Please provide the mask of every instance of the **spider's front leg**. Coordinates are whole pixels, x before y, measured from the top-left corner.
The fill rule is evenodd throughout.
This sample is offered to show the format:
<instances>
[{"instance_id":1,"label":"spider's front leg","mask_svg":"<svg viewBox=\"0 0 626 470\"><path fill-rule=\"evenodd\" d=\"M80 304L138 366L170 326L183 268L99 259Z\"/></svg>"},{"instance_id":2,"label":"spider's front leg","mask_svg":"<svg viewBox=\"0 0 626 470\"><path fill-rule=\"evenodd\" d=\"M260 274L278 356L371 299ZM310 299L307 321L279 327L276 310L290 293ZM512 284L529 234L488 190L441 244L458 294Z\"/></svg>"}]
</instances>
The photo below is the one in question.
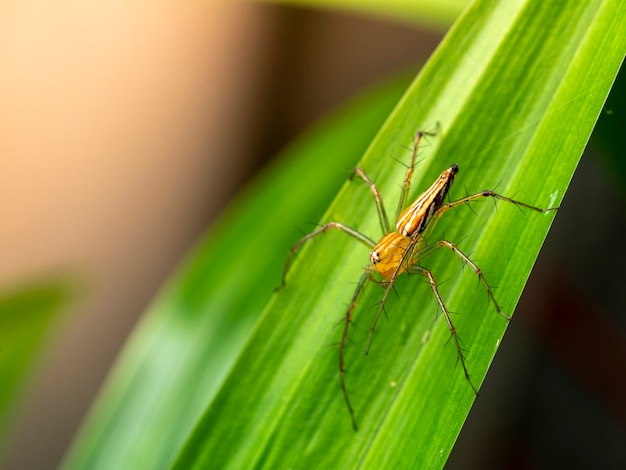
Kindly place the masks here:
<instances>
[{"instance_id":1,"label":"spider's front leg","mask_svg":"<svg viewBox=\"0 0 626 470\"><path fill-rule=\"evenodd\" d=\"M376 244L372 239L355 229L339 222L330 222L323 225L313 232L303 237L292 246L288 255L283 272L281 283L274 291L278 291L286 285L286 276L290 266L293 257L300 246L309 240L331 229L337 229L351 236L367 246L370 250L374 248ZM376 185L367 175L362 169L357 167L349 178L352 179L355 175L362 179L369 187L374 197L382 230L384 234L389 232L389 224L381 195Z\"/></svg>"},{"instance_id":2,"label":"spider's front leg","mask_svg":"<svg viewBox=\"0 0 626 470\"><path fill-rule=\"evenodd\" d=\"M375 246L375 242L362 233L344 224L337 222L330 222L323 225L313 232L303 237L294 244L290 250L284 268L281 283L274 291L277 291L283 288L286 284L286 277L293 257L301 245L315 237L332 229L336 229L348 234L367 246L371 249Z\"/></svg>"}]
</instances>

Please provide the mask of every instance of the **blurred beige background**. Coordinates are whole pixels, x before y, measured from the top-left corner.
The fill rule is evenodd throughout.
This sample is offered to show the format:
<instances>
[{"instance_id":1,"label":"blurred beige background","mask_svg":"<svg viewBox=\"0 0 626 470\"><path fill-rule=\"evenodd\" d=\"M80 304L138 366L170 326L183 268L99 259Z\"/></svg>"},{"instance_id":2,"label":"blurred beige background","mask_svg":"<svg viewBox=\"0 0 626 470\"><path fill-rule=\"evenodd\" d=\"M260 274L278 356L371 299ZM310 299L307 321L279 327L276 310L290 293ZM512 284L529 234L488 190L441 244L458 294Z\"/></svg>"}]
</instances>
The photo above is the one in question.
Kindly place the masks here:
<instances>
[{"instance_id":1,"label":"blurred beige background","mask_svg":"<svg viewBox=\"0 0 626 470\"><path fill-rule=\"evenodd\" d=\"M35 377L26 397L26 405L9 445L6 465L12 468L53 468L59 460L122 343L158 286L251 170L249 141L242 138L249 130L255 96L253 71L260 65L255 30L261 26L248 9L216 2L193 2L182 7L175 2L51 2L25 0L0 4L0 218L2 225L0 240L0 284L5 286L56 273L71 273L84 281L84 293L58 327L56 336L45 352L43 373Z\"/></svg>"},{"instance_id":2,"label":"blurred beige background","mask_svg":"<svg viewBox=\"0 0 626 470\"><path fill-rule=\"evenodd\" d=\"M0 3L0 236L0 286L7 288L50 275L71 274L82 280L83 291L69 313L61 319L41 357L38 372L30 380L0 468L53 468L57 466L127 335L162 282L243 183L296 132L364 86L425 59L438 42L437 36L420 35L407 27L360 18L254 4L220 1L181 3L168 1L104 2L22 0ZM415 38L419 38L424 50L415 51Z\"/></svg>"}]
</instances>

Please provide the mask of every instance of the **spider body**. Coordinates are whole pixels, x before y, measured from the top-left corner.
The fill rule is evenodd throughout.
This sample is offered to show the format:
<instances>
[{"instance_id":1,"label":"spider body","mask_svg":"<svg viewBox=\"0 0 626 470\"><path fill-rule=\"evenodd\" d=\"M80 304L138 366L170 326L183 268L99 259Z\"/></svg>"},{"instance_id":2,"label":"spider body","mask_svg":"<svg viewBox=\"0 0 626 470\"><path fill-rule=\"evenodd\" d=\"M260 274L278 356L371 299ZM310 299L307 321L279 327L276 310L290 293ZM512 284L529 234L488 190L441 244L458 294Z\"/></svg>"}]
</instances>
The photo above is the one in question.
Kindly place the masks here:
<instances>
[{"instance_id":1,"label":"spider body","mask_svg":"<svg viewBox=\"0 0 626 470\"><path fill-rule=\"evenodd\" d=\"M458 169L458 165L454 164L443 172L434 183L399 215L396 225L396 232L390 232L382 238L370 253L370 261L374 269L387 281L396 273L396 275L407 271L412 263L412 257L406 255L410 246L415 252L419 252L419 246L418 241L423 232L434 227L433 218L444 202Z\"/></svg>"}]
</instances>

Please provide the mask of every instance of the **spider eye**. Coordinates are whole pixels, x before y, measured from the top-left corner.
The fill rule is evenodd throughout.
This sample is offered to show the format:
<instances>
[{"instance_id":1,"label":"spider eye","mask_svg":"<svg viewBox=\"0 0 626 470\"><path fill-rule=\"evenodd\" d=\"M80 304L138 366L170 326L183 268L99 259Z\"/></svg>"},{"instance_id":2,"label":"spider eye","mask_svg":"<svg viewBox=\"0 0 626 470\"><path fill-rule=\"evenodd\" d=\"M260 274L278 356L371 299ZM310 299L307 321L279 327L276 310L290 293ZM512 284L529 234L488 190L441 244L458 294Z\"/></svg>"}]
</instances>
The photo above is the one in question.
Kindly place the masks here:
<instances>
[{"instance_id":1,"label":"spider eye","mask_svg":"<svg viewBox=\"0 0 626 470\"><path fill-rule=\"evenodd\" d=\"M370 254L370 261L374 264L379 263L380 261L380 256L378 252L376 251L372 251Z\"/></svg>"}]
</instances>

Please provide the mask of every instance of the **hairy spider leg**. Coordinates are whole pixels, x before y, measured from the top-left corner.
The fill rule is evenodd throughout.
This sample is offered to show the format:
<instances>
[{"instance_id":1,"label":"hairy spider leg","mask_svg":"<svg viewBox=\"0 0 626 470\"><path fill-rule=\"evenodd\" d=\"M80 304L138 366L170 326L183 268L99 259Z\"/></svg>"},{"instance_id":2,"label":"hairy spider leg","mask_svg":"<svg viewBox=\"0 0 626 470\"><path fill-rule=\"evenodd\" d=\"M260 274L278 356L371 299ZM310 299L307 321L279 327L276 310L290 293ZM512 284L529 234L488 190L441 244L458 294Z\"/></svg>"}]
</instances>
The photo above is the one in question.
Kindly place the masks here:
<instances>
[{"instance_id":1,"label":"hairy spider leg","mask_svg":"<svg viewBox=\"0 0 626 470\"><path fill-rule=\"evenodd\" d=\"M364 234L344 224L337 222L330 222L323 225L316 230L304 236L293 245L288 255L283 271L281 283L275 290L277 291L283 288L286 284L286 277L293 257L301 245L302 245L309 240L331 229L337 229L351 236L364 244L370 248L374 247L376 243Z\"/></svg>"},{"instance_id":2,"label":"hairy spider leg","mask_svg":"<svg viewBox=\"0 0 626 470\"><path fill-rule=\"evenodd\" d=\"M410 268L409 272L413 274L419 274L424 276L428 279L431 289L444 316L454 344L456 349L459 360L462 366L465 377L475 394L478 395L478 391L472 382L467 368L466 363L460 343L459 338L449 312L447 309L439 292L435 278L431 271L416 265Z\"/></svg>"},{"instance_id":3,"label":"hairy spider leg","mask_svg":"<svg viewBox=\"0 0 626 470\"><path fill-rule=\"evenodd\" d=\"M371 192L372 192L377 209L383 235L384 234L390 231L388 218L386 212L381 194L376 185L367 175L361 168L357 167L354 170L350 178L351 180L356 174L369 186Z\"/></svg>"},{"instance_id":4,"label":"hairy spider leg","mask_svg":"<svg viewBox=\"0 0 626 470\"><path fill-rule=\"evenodd\" d=\"M339 350L339 364L341 388L347 408L349 412L353 428L356 432L358 428L353 407L352 407L347 388L345 378L346 369L345 368L345 347L348 337L349 328L352 321L352 314L357 305L357 301L359 296L363 290L366 282L371 277L371 268L369 265L362 275L353 294L351 301L345 314L344 323Z\"/></svg>"},{"instance_id":5,"label":"hairy spider leg","mask_svg":"<svg viewBox=\"0 0 626 470\"><path fill-rule=\"evenodd\" d=\"M560 207L543 208L537 207L499 194L491 190L484 190L484 191L466 196L458 200L443 204L439 210L440 215L453 208L463 204L468 204L472 201L487 197L491 197L496 200L500 200L511 203L520 208L526 208L541 213L558 210Z\"/></svg>"},{"instance_id":6,"label":"hairy spider leg","mask_svg":"<svg viewBox=\"0 0 626 470\"><path fill-rule=\"evenodd\" d=\"M462 260L463 263L469 265L474 272L485 289L489 298L497 312L507 320L511 320L512 317L503 312L495 297L491 288L487 282L481 270L476 263L475 263L453 243L446 240L440 240L423 248L425 249L420 250L414 262L416 264L433 252L440 248L445 248L449 250Z\"/></svg>"},{"instance_id":7,"label":"hairy spider leg","mask_svg":"<svg viewBox=\"0 0 626 470\"><path fill-rule=\"evenodd\" d=\"M484 191L467 196L455 201L444 204L438 211L437 216L439 217L444 213L449 210L460 205L468 204L472 201L483 198L491 197L495 200L501 200L513 204L519 208L526 208L541 213L558 210L558 207L542 208L535 206L498 194L491 190L484 190ZM436 243L441 247L444 247L450 250L458 256L474 270L487 291L489 297L494 305L496 312L508 320L511 320L511 316L503 312L496 300L491 289L485 279L477 265L471 261L468 257L459 250L457 246L450 242L442 240Z\"/></svg>"},{"instance_id":8,"label":"hairy spider leg","mask_svg":"<svg viewBox=\"0 0 626 470\"><path fill-rule=\"evenodd\" d=\"M401 188L401 192L398 203L396 214L396 219L398 219L406 206L412 180L412 178L416 162L418 149L421 139L425 136L433 137L436 136L437 131L433 132L417 131L413 141L413 148L410 162L407 169ZM385 233L389 233L388 229ZM437 128L440 126L437 123Z\"/></svg>"}]
</instances>

